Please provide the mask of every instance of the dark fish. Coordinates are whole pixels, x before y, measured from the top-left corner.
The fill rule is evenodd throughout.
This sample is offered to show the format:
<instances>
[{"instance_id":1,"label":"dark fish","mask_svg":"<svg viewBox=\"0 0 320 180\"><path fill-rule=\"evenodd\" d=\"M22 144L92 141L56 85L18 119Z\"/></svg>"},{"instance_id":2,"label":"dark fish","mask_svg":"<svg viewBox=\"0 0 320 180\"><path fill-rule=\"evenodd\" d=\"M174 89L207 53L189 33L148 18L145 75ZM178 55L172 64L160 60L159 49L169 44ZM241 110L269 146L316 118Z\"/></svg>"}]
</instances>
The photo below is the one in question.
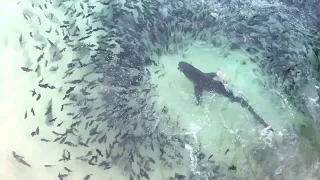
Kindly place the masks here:
<instances>
[{"instance_id":1,"label":"dark fish","mask_svg":"<svg viewBox=\"0 0 320 180\"><path fill-rule=\"evenodd\" d=\"M32 111L33 116L35 116L35 113L33 108L31 108L31 113Z\"/></svg>"},{"instance_id":2,"label":"dark fish","mask_svg":"<svg viewBox=\"0 0 320 180\"><path fill-rule=\"evenodd\" d=\"M42 138L39 140L46 142L50 142L50 140L43 138Z\"/></svg>"},{"instance_id":3,"label":"dark fish","mask_svg":"<svg viewBox=\"0 0 320 180\"><path fill-rule=\"evenodd\" d=\"M90 147L88 145L80 141L79 140L78 144L85 147Z\"/></svg>"},{"instance_id":4,"label":"dark fish","mask_svg":"<svg viewBox=\"0 0 320 180\"><path fill-rule=\"evenodd\" d=\"M87 18L93 15L95 13L90 13L86 15L86 19Z\"/></svg>"},{"instance_id":5,"label":"dark fish","mask_svg":"<svg viewBox=\"0 0 320 180\"><path fill-rule=\"evenodd\" d=\"M226 152L225 150L225 155L229 152L229 148L227 148Z\"/></svg>"},{"instance_id":6,"label":"dark fish","mask_svg":"<svg viewBox=\"0 0 320 180\"><path fill-rule=\"evenodd\" d=\"M85 176L83 180L89 180L90 178L93 174L88 174L90 175Z\"/></svg>"},{"instance_id":7,"label":"dark fish","mask_svg":"<svg viewBox=\"0 0 320 180\"><path fill-rule=\"evenodd\" d=\"M50 89L54 89L57 88L53 85L48 85L48 88Z\"/></svg>"},{"instance_id":8,"label":"dark fish","mask_svg":"<svg viewBox=\"0 0 320 180\"><path fill-rule=\"evenodd\" d=\"M67 98L69 98L70 94L66 94L63 99L64 100Z\"/></svg>"},{"instance_id":9,"label":"dark fish","mask_svg":"<svg viewBox=\"0 0 320 180\"><path fill-rule=\"evenodd\" d=\"M52 66L49 70L49 71L53 71L54 72L58 70L59 68L59 66Z\"/></svg>"},{"instance_id":10,"label":"dark fish","mask_svg":"<svg viewBox=\"0 0 320 180\"><path fill-rule=\"evenodd\" d=\"M37 58L37 62L39 62L43 59L44 55L44 53L43 53Z\"/></svg>"},{"instance_id":11,"label":"dark fish","mask_svg":"<svg viewBox=\"0 0 320 180\"><path fill-rule=\"evenodd\" d=\"M236 170L237 169L235 165L233 164L227 168L229 169L227 170Z\"/></svg>"},{"instance_id":12,"label":"dark fish","mask_svg":"<svg viewBox=\"0 0 320 180\"><path fill-rule=\"evenodd\" d=\"M68 94L74 90L75 88L75 86L71 87L66 91L66 94Z\"/></svg>"},{"instance_id":13,"label":"dark fish","mask_svg":"<svg viewBox=\"0 0 320 180\"><path fill-rule=\"evenodd\" d=\"M61 53L65 51L67 49L65 48L61 49L59 52Z\"/></svg>"},{"instance_id":14,"label":"dark fish","mask_svg":"<svg viewBox=\"0 0 320 180\"><path fill-rule=\"evenodd\" d=\"M63 120L61 123L57 124L57 127L60 127L64 122Z\"/></svg>"},{"instance_id":15,"label":"dark fish","mask_svg":"<svg viewBox=\"0 0 320 180\"><path fill-rule=\"evenodd\" d=\"M99 167L104 166L104 170L112 168L110 167L110 163L105 161L103 161L98 165Z\"/></svg>"},{"instance_id":16,"label":"dark fish","mask_svg":"<svg viewBox=\"0 0 320 180\"><path fill-rule=\"evenodd\" d=\"M36 132L32 132L31 135L33 138L36 134Z\"/></svg>"},{"instance_id":17,"label":"dark fish","mask_svg":"<svg viewBox=\"0 0 320 180\"><path fill-rule=\"evenodd\" d=\"M40 100L41 96L41 94L38 94L37 99L36 97L36 101Z\"/></svg>"},{"instance_id":18,"label":"dark fish","mask_svg":"<svg viewBox=\"0 0 320 180\"><path fill-rule=\"evenodd\" d=\"M33 36L32 32L29 33L30 37L34 38L33 37Z\"/></svg>"},{"instance_id":19,"label":"dark fish","mask_svg":"<svg viewBox=\"0 0 320 180\"><path fill-rule=\"evenodd\" d=\"M24 117L25 120L27 117L27 112L26 110Z\"/></svg>"},{"instance_id":20,"label":"dark fish","mask_svg":"<svg viewBox=\"0 0 320 180\"><path fill-rule=\"evenodd\" d=\"M53 167L53 165L44 165L44 167Z\"/></svg>"},{"instance_id":21,"label":"dark fish","mask_svg":"<svg viewBox=\"0 0 320 180\"><path fill-rule=\"evenodd\" d=\"M72 147L76 147L77 145L74 144L69 141L67 141L63 143L65 144Z\"/></svg>"},{"instance_id":22,"label":"dark fish","mask_svg":"<svg viewBox=\"0 0 320 180\"><path fill-rule=\"evenodd\" d=\"M20 47L22 47L23 39L23 37L21 33L19 39Z\"/></svg>"},{"instance_id":23,"label":"dark fish","mask_svg":"<svg viewBox=\"0 0 320 180\"><path fill-rule=\"evenodd\" d=\"M69 173L73 171L69 169L70 168L65 167L63 168Z\"/></svg>"},{"instance_id":24,"label":"dark fish","mask_svg":"<svg viewBox=\"0 0 320 180\"><path fill-rule=\"evenodd\" d=\"M149 156L149 161L155 164L156 163L154 159L150 157Z\"/></svg>"},{"instance_id":25,"label":"dark fish","mask_svg":"<svg viewBox=\"0 0 320 180\"><path fill-rule=\"evenodd\" d=\"M38 46L34 46L36 49L41 50L43 50Z\"/></svg>"},{"instance_id":26,"label":"dark fish","mask_svg":"<svg viewBox=\"0 0 320 180\"><path fill-rule=\"evenodd\" d=\"M40 70L40 65L38 64L35 70L35 72L38 72L39 68Z\"/></svg>"},{"instance_id":27,"label":"dark fish","mask_svg":"<svg viewBox=\"0 0 320 180\"><path fill-rule=\"evenodd\" d=\"M105 135L101 137L98 141L101 145L102 142L106 142L107 139L106 134Z\"/></svg>"},{"instance_id":28,"label":"dark fish","mask_svg":"<svg viewBox=\"0 0 320 180\"><path fill-rule=\"evenodd\" d=\"M54 118L48 121L49 122L54 122L57 118L58 117Z\"/></svg>"},{"instance_id":29,"label":"dark fish","mask_svg":"<svg viewBox=\"0 0 320 180\"><path fill-rule=\"evenodd\" d=\"M47 83L43 84L39 84L37 85L42 88L46 88L50 85Z\"/></svg>"},{"instance_id":30,"label":"dark fish","mask_svg":"<svg viewBox=\"0 0 320 180\"><path fill-rule=\"evenodd\" d=\"M80 3L81 10L82 9L84 9L84 7L82 3Z\"/></svg>"},{"instance_id":31,"label":"dark fish","mask_svg":"<svg viewBox=\"0 0 320 180\"><path fill-rule=\"evenodd\" d=\"M50 33L52 29L52 28L51 26L49 30L46 30L47 33Z\"/></svg>"},{"instance_id":32,"label":"dark fish","mask_svg":"<svg viewBox=\"0 0 320 180\"><path fill-rule=\"evenodd\" d=\"M186 179L186 176L176 173L175 174L175 179L179 180L183 180Z\"/></svg>"},{"instance_id":33,"label":"dark fish","mask_svg":"<svg viewBox=\"0 0 320 180\"><path fill-rule=\"evenodd\" d=\"M23 13L24 18L27 20L28 20L28 19L27 15Z\"/></svg>"},{"instance_id":34,"label":"dark fish","mask_svg":"<svg viewBox=\"0 0 320 180\"><path fill-rule=\"evenodd\" d=\"M92 156L90 160L89 159L88 164L92 165L93 166L97 164L95 164L96 162L97 163L98 156ZM95 160L95 162L94 164L93 160L94 162Z\"/></svg>"},{"instance_id":35,"label":"dark fish","mask_svg":"<svg viewBox=\"0 0 320 180\"><path fill-rule=\"evenodd\" d=\"M60 174L60 171L58 175L59 180L64 180L62 179L66 177L70 174Z\"/></svg>"},{"instance_id":36,"label":"dark fish","mask_svg":"<svg viewBox=\"0 0 320 180\"><path fill-rule=\"evenodd\" d=\"M22 70L26 72L30 72L34 70L24 67L21 67Z\"/></svg>"},{"instance_id":37,"label":"dark fish","mask_svg":"<svg viewBox=\"0 0 320 180\"><path fill-rule=\"evenodd\" d=\"M35 88L34 90L29 91L32 92L32 97L33 97L38 93L35 92Z\"/></svg>"},{"instance_id":38,"label":"dark fish","mask_svg":"<svg viewBox=\"0 0 320 180\"><path fill-rule=\"evenodd\" d=\"M141 177L145 177L146 179L150 179L150 178L146 171L141 168L140 169L140 175Z\"/></svg>"},{"instance_id":39,"label":"dark fish","mask_svg":"<svg viewBox=\"0 0 320 180\"><path fill-rule=\"evenodd\" d=\"M78 17L82 14L84 13L80 12L76 14L76 17Z\"/></svg>"},{"instance_id":40,"label":"dark fish","mask_svg":"<svg viewBox=\"0 0 320 180\"><path fill-rule=\"evenodd\" d=\"M50 44L51 46L55 46L54 43L47 38L47 40Z\"/></svg>"},{"instance_id":41,"label":"dark fish","mask_svg":"<svg viewBox=\"0 0 320 180\"><path fill-rule=\"evenodd\" d=\"M47 115L51 113L52 113L52 107L50 102L49 105L47 108L45 115Z\"/></svg>"},{"instance_id":42,"label":"dark fish","mask_svg":"<svg viewBox=\"0 0 320 180\"><path fill-rule=\"evenodd\" d=\"M96 151L98 154L99 155L103 157L102 152L98 149L96 149Z\"/></svg>"},{"instance_id":43,"label":"dark fish","mask_svg":"<svg viewBox=\"0 0 320 180\"><path fill-rule=\"evenodd\" d=\"M31 165L25 161L23 156L18 155L15 151L12 151L12 154L13 156L18 162L23 164L31 168Z\"/></svg>"},{"instance_id":44,"label":"dark fish","mask_svg":"<svg viewBox=\"0 0 320 180\"><path fill-rule=\"evenodd\" d=\"M39 126L37 127L35 133L36 131L36 135L39 135Z\"/></svg>"},{"instance_id":45,"label":"dark fish","mask_svg":"<svg viewBox=\"0 0 320 180\"><path fill-rule=\"evenodd\" d=\"M84 80L82 79L77 79L79 80L75 80L67 82L67 83L74 84L78 84L82 82Z\"/></svg>"},{"instance_id":46,"label":"dark fish","mask_svg":"<svg viewBox=\"0 0 320 180\"><path fill-rule=\"evenodd\" d=\"M90 37L92 35L88 35L88 36L83 37L78 40L79 41L85 40L86 39Z\"/></svg>"}]
</instances>

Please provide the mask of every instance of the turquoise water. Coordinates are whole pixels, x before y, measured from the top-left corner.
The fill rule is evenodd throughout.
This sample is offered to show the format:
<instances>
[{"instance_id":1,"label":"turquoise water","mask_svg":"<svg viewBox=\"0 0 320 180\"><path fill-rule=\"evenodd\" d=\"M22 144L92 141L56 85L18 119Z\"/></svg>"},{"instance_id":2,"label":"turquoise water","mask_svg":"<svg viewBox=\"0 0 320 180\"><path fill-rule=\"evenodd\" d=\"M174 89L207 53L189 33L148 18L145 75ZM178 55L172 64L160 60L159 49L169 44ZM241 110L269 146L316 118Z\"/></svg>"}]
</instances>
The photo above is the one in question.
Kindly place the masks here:
<instances>
[{"instance_id":1,"label":"turquoise water","mask_svg":"<svg viewBox=\"0 0 320 180\"><path fill-rule=\"evenodd\" d=\"M242 51L230 51L228 41L218 48L204 42L198 41L193 43L186 51L165 55L155 59L159 62L159 66L146 67L152 72L152 82L158 86L155 90L157 111L161 113L164 107L168 108L167 120L173 122L172 126L163 128L162 132L172 137L179 136L188 136L194 139L207 155L212 155L211 159L217 162L228 174L233 175L241 179L288 179L292 180L311 179L319 179L320 173L318 169L320 142L319 134L313 121L298 112L277 89L272 89L266 86L266 78L256 65L250 61L250 55ZM80 161L73 161L62 164L56 164L66 146L58 144L41 142L39 138L44 137L54 139L52 130L63 131L70 126L69 116L60 112L60 108L63 103L63 95L56 91L49 91L42 89L36 91L42 95L41 101L36 101L30 94L30 90L37 86L38 82L43 78L59 87L64 85L62 78L69 62L78 55L68 47L60 62L50 62L48 68L41 69L41 77L37 74L27 75L21 71L20 66L36 67L39 53L33 46L43 42L47 43L46 38L50 38L61 48L66 46L62 40L62 35L56 35L53 31L49 36L46 32L50 27L59 28L59 23L44 20L40 29L38 18L43 16L43 12L38 8L33 10L33 14L30 21L26 21L21 14L30 10L31 3L26 1L20 6L4 10L2 19L0 55L2 59L0 63L2 68L0 82L1 86L0 91L2 95L0 102L0 138L2 144L0 162L0 177L4 179L30 179L35 180L50 179L57 179L57 174L63 171L65 165L74 171L67 179L83 179L87 174L94 173L93 179L127 179L120 168L116 166L106 171L90 166ZM216 94L203 93L204 101L202 106L196 106L193 85L177 68L179 61L187 61L204 72L210 72L223 71L226 75L225 79L229 87L245 97L259 115L275 130L273 133L267 130L258 122L252 116L248 111L236 103L232 103L227 99ZM178 171L188 174L199 166L190 156L190 152L195 151L186 144L184 155L184 166L171 169L158 164L150 174L151 179L167 179ZM51 98L54 103L53 114L59 116L58 123L65 121L60 128L47 125L43 115ZM11 154L13 150L22 154L28 162L32 163L33 169L27 169L13 159ZM49 6L48 11L52 12L59 20L71 20L60 10ZM83 148L69 148L73 158L87 153L89 149ZM81 71L75 71L73 75L69 80L75 79L92 70L88 69ZM41 137L32 138L29 133L34 131L39 125ZM77 18L81 30L87 28L83 19ZM95 43L99 34L94 34L86 43ZM50 60L51 56L50 49L45 48L45 59ZM59 70L56 74L49 70L53 66L59 66ZM19 37L21 33L24 38L22 49L19 44ZM81 52L85 60L90 60L88 52ZM53 164L52 169L45 168L43 164ZM30 111L31 106L37 114L32 117ZM25 111L29 111L29 118L23 119ZM106 148L107 145L98 145L91 148ZM105 89L97 87L94 92L101 92ZM66 107L66 111L75 111L78 109ZM237 167L236 171L227 169L233 165ZM177 122L184 130L176 129ZM30 37L30 31L34 34L35 40ZM4 2L2 7L8 7ZM41 61L42 67L46 61ZM97 101L97 105L104 102ZM140 170L135 166L137 172Z\"/></svg>"},{"instance_id":2,"label":"turquoise water","mask_svg":"<svg viewBox=\"0 0 320 180\"><path fill-rule=\"evenodd\" d=\"M185 129L185 132L171 132L172 136L184 134L186 136L193 136L202 147L206 153L213 154L213 159L227 168L234 163L238 168L236 172L229 172L243 178L255 177L255 179L263 179L268 176L277 179L282 179L285 172L292 170L291 167L287 167L274 159L276 157L285 158L287 153L283 151L281 146L285 147L287 142L287 138L294 136L299 139L292 130L294 126L301 127L303 116L298 112L275 89L269 89L264 87L264 78L258 67L249 60L249 55L240 51L226 51L222 48L217 48L202 42L195 42L188 50L179 54L160 57L160 65L154 68L152 82L159 85L157 90L159 97L157 104L160 111L164 106L168 107L170 116L173 121L178 121L181 126ZM197 68L204 72L217 72L218 69L225 72L227 84L234 90L240 93L245 97L255 110L275 131L273 133L264 128L261 124L254 119L249 112L238 104L229 102L229 100L216 94L208 93L203 94L204 101L202 106L196 106L193 85L184 75L177 70L177 66L179 61L185 61L190 63ZM290 156L305 156L296 152L289 152ZM296 148L301 148L298 143L292 145ZM253 156L261 156L259 161ZM270 155L269 150L273 152ZM297 143L293 141L290 143Z\"/></svg>"}]
</instances>

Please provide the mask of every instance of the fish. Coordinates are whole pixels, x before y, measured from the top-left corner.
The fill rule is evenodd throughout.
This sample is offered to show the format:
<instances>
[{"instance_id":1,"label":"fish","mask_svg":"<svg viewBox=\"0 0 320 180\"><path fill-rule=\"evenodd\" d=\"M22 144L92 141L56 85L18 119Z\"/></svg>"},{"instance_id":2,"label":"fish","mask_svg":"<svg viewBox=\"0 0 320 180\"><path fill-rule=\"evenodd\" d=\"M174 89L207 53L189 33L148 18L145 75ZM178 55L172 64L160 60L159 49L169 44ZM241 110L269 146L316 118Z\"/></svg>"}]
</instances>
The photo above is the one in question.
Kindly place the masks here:
<instances>
[{"instance_id":1,"label":"fish","mask_svg":"<svg viewBox=\"0 0 320 180\"><path fill-rule=\"evenodd\" d=\"M21 32L19 39L20 47L24 46L23 45L23 37Z\"/></svg>"},{"instance_id":2,"label":"fish","mask_svg":"<svg viewBox=\"0 0 320 180\"><path fill-rule=\"evenodd\" d=\"M39 140L46 142L50 142L50 140L43 138L42 138Z\"/></svg>"},{"instance_id":3,"label":"fish","mask_svg":"<svg viewBox=\"0 0 320 180\"><path fill-rule=\"evenodd\" d=\"M39 126L38 126L35 131L31 133L31 135L32 137L36 135L39 135Z\"/></svg>"},{"instance_id":4,"label":"fish","mask_svg":"<svg viewBox=\"0 0 320 180\"><path fill-rule=\"evenodd\" d=\"M36 101L40 100L41 96L41 94L38 94L37 99L36 97Z\"/></svg>"},{"instance_id":5,"label":"fish","mask_svg":"<svg viewBox=\"0 0 320 180\"><path fill-rule=\"evenodd\" d=\"M46 109L45 115L51 114L52 112L52 100L50 100L47 106L47 111Z\"/></svg>"},{"instance_id":6,"label":"fish","mask_svg":"<svg viewBox=\"0 0 320 180\"><path fill-rule=\"evenodd\" d=\"M24 117L25 120L27 117L27 112L26 110Z\"/></svg>"},{"instance_id":7,"label":"fish","mask_svg":"<svg viewBox=\"0 0 320 180\"><path fill-rule=\"evenodd\" d=\"M33 108L31 108L31 112L33 115L34 117L35 115L35 113Z\"/></svg>"},{"instance_id":8,"label":"fish","mask_svg":"<svg viewBox=\"0 0 320 180\"><path fill-rule=\"evenodd\" d=\"M217 74L213 72L209 73L205 73L196 68L192 65L186 62L182 61L178 63L178 70L183 73L186 77L188 79L193 83L194 87L194 94L196 98L196 105L200 105L202 102L202 94L204 90L209 92L218 94L223 96L227 98L232 102L236 102L240 104L243 108L247 108L254 118L260 122L264 127L270 129L268 130L274 131L271 126L264 121L254 110L250 104L244 99L241 97L235 96L233 92L232 91L227 89L221 81L214 79L218 76Z\"/></svg>"},{"instance_id":9,"label":"fish","mask_svg":"<svg viewBox=\"0 0 320 180\"><path fill-rule=\"evenodd\" d=\"M225 150L225 155L229 152L229 148L227 148L226 152Z\"/></svg>"},{"instance_id":10,"label":"fish","mask_svg":"<svg viewBox=\"0 0 320 180\"><path fill-rule=\"evenodd\" d=\"M23 156L18 155L15 151L12 151L12 154L15 159L20 163L24 164L24 165L29 167L32 168L30 164L25 161Z\"/></svg>"},{"instance_id":11,"label":"fish","mask_svg":"<svg viewBox=\"0 0 320 180\"><path fill-rule=\"evenodd\" d=\"M32 91L32 97L33 97L37 94L35 90L34 88L34 90L30 90L31 93Z\"/></svg>"},{"instance_id":12,"label":"fish","mask_svg":"<svg viewBox=\"0 0 320 180\"><path fill-rule=\"evenodd\" d=\"M146 179L150 179L150 178L146 171L141 168L140 169L140 175L141 177L145 177Z\"/></svg>"},{"instance_id":13,"label":"fish","mask_svg":"<svg viewBox=\"0 0 320 180\"><path fill-rule=\"evenodd\" d=\"M99 155L102 157L103 157L102 152L98 149L96 149L96 151L98 154Z\"/></svg>"},{"instance_id":14,"label":"fish","mask_svg":"<svg viewBox=\"0 0 320 180\"><path fill-rule=\"evenodd\" d=\"M233 163L232 165L228 167L228 170L235 170L235 172L237 168L236 167Z\"/></svg>"},{"instance_id":15,"label":"fish","mask_svg":"<svg viewBox=\"0 0 320 180\"><path fill-rule=\"evenodd\" d=\"M186 179L186 176L182 175L178 173L175 173L175 179L180 180L182 180Z\"/></svg>"},{"instance_id":16,"label":"fish","mask_svg":"<svg viewBox=\"0 0 320 180\"><path fill-rule=\"evenodd\" d=\"M30 72L34 70L29 68L23 67L21 67L22 70L26 72Z\"/></svg>"},{"instance_id":17,"label":"fish","mask_svg":"<svg viewBox=\"0 0 320 180\"><path fill-rule=\"evenodd\" d=\"M70 168L65 167L63 168L69 173L73 171L69 169Z\"/></svg>"},{"instance_id":18,"label":"fish","mask_svg":"<svg viewBox=\"0 0 320 180\"><path fill-rule=\"evenodd\" d=\"M83 37L78 40L79 42L84 40L90 37L92 35L88 35L88 36Z\"/></svg>"},{"instance_id":19,"label":"fish","mask_svg":"<svg viewBox=\"0 0 320 180\"><path fill-rule=\"evenodd\" d=\"M63 180L63 178L64 178L70 175L68 174L62 174L59 172L58 176L59 180Z\"/></svg>"},{"instance_id":20,"label":"fish","mask_svg":"<svg viewBox=\"0 0 320 180\"><path fill-rule=\"evenodd\" d=\"M68 94L74 90L75 88L75 86L73 86L69 88L66 92L66 94Z\"/></svg>"},{"instance_id":21,"label":"fish","mask_svg":"<svg viewBox=\"0 0 320 180\"><path fill-rule=\"evenodd\" d=\"M90 178L93 174L89 174L85 176L83 180L89 180Z\"/></svg>"},{"instance_id":22,"label":"fish","mask_svg":"<svg viewBox=\"0 0 320 180\"><path fill-rule=\"evenodd\" d=\"M53 42L47 38L47 40L51 46L55 46Z\"/></svg>"},{"instance_id":23,"label":"fish","mask_svg":"<svg viewBox=\"0 0 320 180\"><path fill-rule=\"evenodd\" d=\"M49 30L46 30L47 33L50 33L52 29L52 28L51 26Z\"/></svg>"},{"instance_id":24,"label":"fish","mask_svg":"<svg viewBox=\"0 0 320 180\"><path fill-rule=\"evenodd\" d=\"M40 68L40 65L38 64L35 70L35 72L38 72Z\"/></svg>"},{"instance_id":25,"label":"fish","mask_svg":"<svg viewBox=\"0 0 320 180\"><path fill-rule=\"evenodd\" d=\"M103 165L104 169L104 170L112 168L110 167L110 163L105 161L103 161L97 166L102 167Z\"/></svg>"},{"instance_id":26,"label":"fish","mask_svg":"<svg viewBox=\"0 0 320 180\"><path fill-rule=\"evenodd\" d=\"M37 59L37 62L39 62L43 59L44 55L44 53L43 53L40 55L39 56Z\"/></svg>"},{"instance_id":27,"label":"fish","mask_svg":"<svg viewBox=\"0 0 320 180\"><path fill-rule=\"evenodd\" d=\"M43 88L47 88L49 84L47 83L43 84L38 84L39 87Z\"/></svg>"},{"instance_id":28,"label":"fish","mask_svg":"<svg viewBox=\"0 0 320 180\"><path fill-rule=\"evenodd\" d=\"M64 122L63 120L61 123L57 124L57 127L60 127Z\"/></svg>"}]
</instances>

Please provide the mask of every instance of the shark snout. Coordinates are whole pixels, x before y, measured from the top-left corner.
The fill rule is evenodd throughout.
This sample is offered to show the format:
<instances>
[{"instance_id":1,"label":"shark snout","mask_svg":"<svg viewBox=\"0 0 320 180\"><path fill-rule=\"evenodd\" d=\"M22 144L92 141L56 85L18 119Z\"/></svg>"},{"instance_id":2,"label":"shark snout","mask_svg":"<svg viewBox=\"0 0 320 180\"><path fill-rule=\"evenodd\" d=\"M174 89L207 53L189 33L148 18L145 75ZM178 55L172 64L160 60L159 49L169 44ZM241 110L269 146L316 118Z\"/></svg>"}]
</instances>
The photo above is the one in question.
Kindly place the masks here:
<instances>
[{"instance_id":1,"label":"shark snout","mask_svg":"<svg viewBox=\"0 0 320 180\"><path fill-rule=\"evenodd\" d=\"M183 71L185 66L185 62L181 61L183 62L179 62L178 66L178 70L182 72Z\"/></svg>"}]
</instances>

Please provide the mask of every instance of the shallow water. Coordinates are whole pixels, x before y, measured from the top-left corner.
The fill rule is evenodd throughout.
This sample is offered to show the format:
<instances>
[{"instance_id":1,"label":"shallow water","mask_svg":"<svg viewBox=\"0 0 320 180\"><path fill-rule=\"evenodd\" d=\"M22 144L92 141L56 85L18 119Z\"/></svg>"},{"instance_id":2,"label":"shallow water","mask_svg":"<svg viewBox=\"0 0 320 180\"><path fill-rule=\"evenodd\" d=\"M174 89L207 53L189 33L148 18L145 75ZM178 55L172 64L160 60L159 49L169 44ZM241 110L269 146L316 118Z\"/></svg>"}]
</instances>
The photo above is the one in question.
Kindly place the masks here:
<instances>
[{"instance_id":1,"label":"shallow water","mask_svg":"<svg viewBox=\"0 0 320 180\"><path fill-rule=\"evenodd\" d=\"M198 142L207 154L213 154L212 158L227 170L232 165L238 167L236 171L226 171L232 175L244 179L300 179L304 177L311 179L317 179L318 159L317 147L306 138L302 137L293 130L293 126L300 127L306 118L300 114L275 90L264 87L264 79L257 66L250 62L248 54L240 51L229 51L224 47L216 47L199 41L194 43L184 52L178 52L174 55L164 55L159 58L159 66L147 68L152 72L152 82L159 85L155 92L157 96L157 108L160 112L165 105L168 110L168 117L171 121L179 123L186 131L176 131L171 127L162 131L173 136L191 136ZM105 171L78 161L72 161L61 164L56 163L65 147L54 143L45 143L39 140L40 136L31 138L30 133L39 126L41 135L52 138L52 126L48 126L47 121L42 115L46 110L48 101L52 99L57 106L53 106L53 114L59 117L59 122L65 121L62 127L68 127L71 123L66 120L68 116L59 112L63 96L55 91L37 90L42 96L40 102L30 96L30 92L43 76L47 82L53 83L58 87L63 85L63 72L67 69L66 65L74 56L73 52L68 47L62 60L58 62L50 63L48 69L41 69L41 76L34 74L26 76L21 70L20 66L29 66L34 68L40 52L35 49L28 32L41 33L51 27L59 27L51 22L42 22L47 29L39 29L37 23L37 18L33 17L29 23L24 20L21 14L25 6L29 6L28 2L24 1L17 6L8 2L3 1L1 6L1 27L0 72L1 95L0 102L0 140L1 144L0 153L0 179L30 179L34 180L51 179L57 179L58 172L63 172L65 165L74 171L67 179L81 179L88 174L94 174L91 179L127 179L117 167L113 167L109 170ZM193 85L176 69L179 61L186 61L205 72L215 72L219 69L225 72L227 81L230 86L243 94L256 111L275 130L274 134L267 130L259 123L244 109L236 103L231 103L225 98L215 94L204 93L204 102L202 106L196 106ZM150 175L152 179L168 179L177 171L185 172L192 171L196 165L186 157L185 168L172 170L167 167L157 166ZM31 170L13 160L12 151L20 152L32 166ZM73 158L86 153L86 148L68 148ZM63 46L58 37L50 34L45 37ZM65 18L62 12L52 8L51 12L60 19ZM53 73L48 70L52 66L59 66L61 73ZM19 46L19 37L22 32L26 49ZM78 77L91 69L73 73L73 77ZM50 49L46 48L43 63L48 57ZM53 168L44 168L44 164L53 164ZM35 111L35 116L31 115L30 110L31 106ZM28 119L23 119L26 109L28 113ZM87 42L95 43L95 36ZM186 147L185 157L190 153ZM85 22L79 22L80 26L84 26ZM103 91L97 87L96 92ZM41 11L35 12L42 16ZM311 132L307 137L314 136ZM313 125L307 123L307 128Z\"/></svg>"},{"instance_id":2,"label":"shallow water","mask_svg":"<svg viewBox=\"0 0 320 180\"><path fill-rule=\"evenodd\" d=\"M233 164L244 168L238 169L236 174L245 178L247 171L244 167L247 163L248 153L260 146L273 147L274 141L281 141L285 129L291 128L293 123L302 115L296 112L277 95L276 90L267 89L263 87L263 76L256 71L257 67L251 63L248 56L244 53L231 51L226 57L221 49L210 46L201 42L196 42L194 46L190 47L186 52L175 55L161 57L159 61L163 63L162 70L153 75L153 81L158 85L159 98L158 103L159 109L164 106L168 107L170 116L174 120L179 122L187 131L179 133L189 136L193 136L202 146L206 153L213 154L214 159L221 164L227 167ZM248 111L236 103L230 103L227 99L216 94L204 93L204 102L202 106L196 106L193 87L192 83L181 73L177 69L177 64L181 61L185 61L190 63L204 72L215 72L219 69L223 70L226 74L226 78L229 84L235 89L241 92L248 100L255 110L275 130L274 134L267 130L258 122L254 119ZM159 78L160 74L165 74L165 76ZM227 155L225 152L229 149ZM155 72L159 69L154 69Z\"/></svg>"}]
</instances>

